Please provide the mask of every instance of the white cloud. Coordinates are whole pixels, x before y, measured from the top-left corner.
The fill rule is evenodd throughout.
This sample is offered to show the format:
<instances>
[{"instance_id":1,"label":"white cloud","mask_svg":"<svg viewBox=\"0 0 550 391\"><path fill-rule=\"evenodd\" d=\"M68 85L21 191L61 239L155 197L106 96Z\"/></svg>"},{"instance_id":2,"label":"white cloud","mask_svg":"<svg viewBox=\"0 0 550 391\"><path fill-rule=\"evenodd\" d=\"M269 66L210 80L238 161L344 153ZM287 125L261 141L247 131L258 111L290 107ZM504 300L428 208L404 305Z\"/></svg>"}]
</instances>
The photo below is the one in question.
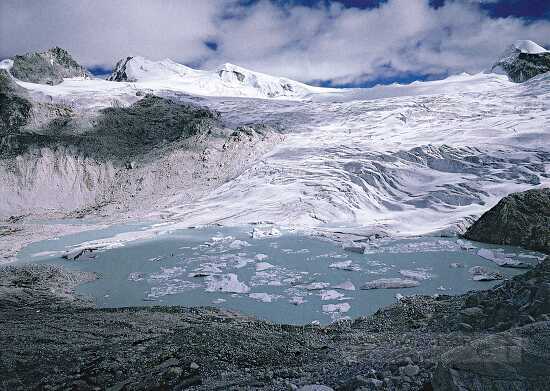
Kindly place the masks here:
<instances>
[{"instance_id":1,"label":"white cloud","mask_svg":"<svg viewBox=\"0 0 550 391\"><path fill-rule=\"evenodd\" d=\"M11 55L58 46L66 48L83 64L89 66L104 66L111 67L118 58L129 55L142 55L157 59L167 57L190 62L199 60L209 53L203 42L217 33L216 19L223 10L223 2L218 0L158 0L82 0L78 1L70 0L1 0L0 5L0 55Z\"/></svg>"},{"instance_id":2,"label":"white cloud","mask_svg":"<svg viewBox=\"0 0 550 391\"><path fill-rule=\"evenodd\" d=\"M390 0L378 8L361 10L346 8L335 2L328 6L307 7L295 6L281 7L264 0L247 7L238 5L237 0L139 1L124 0L115 2L103 0L74 2L70 0L32 1L3 0L0 4L0 55L10 55L57 45L68 48L84 65L111 66L118 58L132 54L139 54L156 59L167 57L186 63L200 63L207 69L224 62L231 62L256 70L306 81L317 80L331 80L337 83L356 82L411 73L426 73L435 74L479 71L490 66L502 51L516 39L531 39L546 47L550 46L550 21L529 22L516 18L493 19L479 9L479 1L457 0L436 9L430 7L427 0ZM218 51L209 50L203 43L213 39L218 45Z\"/></svg>"}]
</instances>

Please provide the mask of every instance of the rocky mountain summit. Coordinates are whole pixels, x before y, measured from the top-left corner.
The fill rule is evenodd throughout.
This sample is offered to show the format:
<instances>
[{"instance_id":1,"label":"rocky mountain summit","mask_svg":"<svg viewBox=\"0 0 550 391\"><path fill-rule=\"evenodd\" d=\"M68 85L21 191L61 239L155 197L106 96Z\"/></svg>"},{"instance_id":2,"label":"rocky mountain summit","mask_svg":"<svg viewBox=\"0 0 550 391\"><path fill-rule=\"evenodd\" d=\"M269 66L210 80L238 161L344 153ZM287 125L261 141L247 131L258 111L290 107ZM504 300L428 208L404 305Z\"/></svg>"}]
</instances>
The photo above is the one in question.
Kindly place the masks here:
<instances>
[{"instance_id":1,"label":"rocky mountain summit","mask_svg":"<svg viewBox=\"0 0 550 391\"><path fill-rule=\"evenodd\" d=\"M464 236L468 239L483 242L498 244L521 246L541 252L550 253L550 188L529 190L525 192L512 194L504 198L494 207L481 216L467 231Z\"/></svg>"},{"instance_id":2,"label":"rocky mountain summit","mask_svg":"<svg viewBox=\"0 0 550 391\"><path fill-rule=\"evenodd\" d=\"M512 81L520 83L530 79L542 73L550 72L550 52L532 41L524 40L520 41L516 41L501 57L493 66L492 71L502 69L509 77Z\"/></svg>"},{"instance_id":3,"label":"rocky mountain summit","mask_svg":"<svg viewBox=\"0 0 550 391\"><path fill-rule=\"evenodd\" d=\"M18 79L24 81L34 83L54 85L61 83L63 78L76 77L91 77L91 73L75 61L69 53L63 48L55 47L43 52L33 53L29 53L22 55L18 55L13 58L13 65L10 71L13 76Z\"/></svg>"}]
</instances>

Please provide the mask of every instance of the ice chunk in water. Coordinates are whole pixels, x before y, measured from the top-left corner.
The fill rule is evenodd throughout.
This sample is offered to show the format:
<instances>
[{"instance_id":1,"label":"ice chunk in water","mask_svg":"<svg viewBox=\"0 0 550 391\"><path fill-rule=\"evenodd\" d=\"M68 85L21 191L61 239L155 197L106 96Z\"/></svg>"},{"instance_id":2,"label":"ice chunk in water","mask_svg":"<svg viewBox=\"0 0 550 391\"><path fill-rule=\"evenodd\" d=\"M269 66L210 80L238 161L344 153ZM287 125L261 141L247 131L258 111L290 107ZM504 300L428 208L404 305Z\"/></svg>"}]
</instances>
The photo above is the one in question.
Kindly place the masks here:
<instances>
[{"instance_id":1,"label":"ice chunk in water","mask_svg":"<svg viewBox=\"0 0 550 391\"><path fill-rule=\"evenodd\" d=\"M258 271L262 271L270 269L274 267L275 266L267 262L260 262L256 264L256 270Z\"/></svg>"},{"instance_id":2,"label":"ice chunk in water","mask_svg":"<svg viewBox=\"0 0 550 391\"><path fill-rule=\"evenodd\" d=\"M423 270L400 270L400 274L405 277L409 279L420 281L429 279L433 276L431 274Z\"/></svg>"},{"instance_id":3,"label":"ice chunk in water","mask_svg":"<svg viewBox=\"0 0 550 391\"><path fill-rule=\"evenodd\" d=\"M255 227L251 233L251 237L254 239L259 239L269 237L276 237L281 236L281 232L277 229L273 227L267 227L263 228Z\"/></svg>"},{"instance_id":4,"label":"ice chunk in water","mask_svg":"<svg viewBox=\"0 0 550 391\"><path fill-rule=\"evenodd\" d=\"M346 281L344 282L339 284L333 285L332 286L333 289L338 289L350 291L355 291L356 289L355 285L350 281Z\"/></svg>"},{"instance_id":5,"label":"ice chunk in water","mask_svg":"<svg viewBox=\"0 0 550 391\"><path fill-rule=\"evenodd\" d=\"M322 308L323 312L328 313L345 313L349 311L351 307L352 306L348 303L341 303L337 304L330 304L322 305Z\"/></svg>"},{"instance_id":6,"label":"ice chunk in water","mask_svg":"<svg viewBox=\"0 0 550 391\"><path fill-rule=\"evenodd\" d=\"M249 296L252 299L267 303L272 302L272 301L282 297L283 296L265 293L250 293Z\"/></svg>"},{"instance_id":7,"label":"ice chunk in water","mask_svg":"<svg viewBox=\"0 0 550 391\"><path fill-rule=\"evenodd\" d=\"M244 247L249 247L250 245L248 242L240 240L235 240L228 246L232 249L240 249Z\"/></svg>"},{"instance_id":8,"label":"ice chunk in water","mask_svg":"<svg viewBox=\"0 0 550 391\"><path fill-rule=\"evenodd\" d=\"M319 295L320 295L322 301L337 300L338 300L344 297L345 296L341 293L335 290L322 290Z\"/></svg>"},{"instance_id":9,"label":"ice chunk in water","mask_svg":"<svg viewBox=\"0 0 550 391\"><path fill-rule=\"evenodd\" d=\"M409 288L419 286L419 282L411 279L391 278L384 278L375 280L365 283L360 289L388 289L405 288Z\"/></svg>"},{"instance_id":10,"label":"ice chunk in water","mask_svg":"<svg viewBox=\"0 0 550 391\"><path fill-rule=\"evenodd\" d=\"M346 260L348 261L342 261L333 263L329 265L329 268L331 268L349 271L361 271L361 269L358 265L354 264L353 264L351 260Z\"/></svg>"},{"instance_id":11,"label":"ice chunk in water","mask_svg":"<svg viewBox=\"0 0 550 391\"><path fill-rule=\"evenodd\" d=\"M248 293L250 289L245 283L239 281L237 275L232 273L227 274L223 275L216 276L216 275L207 277L207 285L206 292L215 292L238 293Z\"/></svg>"}]
</instances>

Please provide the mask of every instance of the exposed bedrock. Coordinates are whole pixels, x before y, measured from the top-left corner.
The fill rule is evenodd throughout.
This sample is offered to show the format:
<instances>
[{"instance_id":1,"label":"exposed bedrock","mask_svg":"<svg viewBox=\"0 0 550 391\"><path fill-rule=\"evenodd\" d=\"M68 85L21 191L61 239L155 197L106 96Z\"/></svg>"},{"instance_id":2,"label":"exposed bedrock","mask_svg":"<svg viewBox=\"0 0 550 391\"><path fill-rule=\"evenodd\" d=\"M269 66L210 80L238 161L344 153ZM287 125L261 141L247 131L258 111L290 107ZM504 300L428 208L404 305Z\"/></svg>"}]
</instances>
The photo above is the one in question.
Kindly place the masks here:
<instances>
[{"instance_id":1,"label":"exposed bedrock","mask_svg":"<svg viewBox=\"0 0 550 391\"><path fill-rule=\"evenodd\" d=\"M46 51L37 53L29 53L22 55L18 55L13 58L13 65L10 71L14 77L20 80L34 83L55 85L62 82L63 78L76 77L91 77L91 74L83 67L76 62L67 51L59 47L55 47Z\"/></svg>"},{"instance_id":2,"label":"exposed bedrock","mask_svg":"<svg viewBox=\"0 0 550 391\"><path fill-rule=\"evenodd\" d=\"M93 115L71 110L61 110L50 119L46 114L41 126L18 128L2 138L2 148L0 152L0 177L3 183L0 193L0 216L49 211L68 212L113 204L112 208L122 210L132 207L138 209L145 203L153 203L160 198L178 195L184 200L203 192L236 175L282 137L267 127L259 125L230 129L225 128L217 112L196 105L180 103L170 99L149 95L128 107L115 106L101 110Z\"/></svg>"},{"instance_id":3,"label":"exposed bedrock","mask_svg":"<svg viewBox=\"0 0 550 391\"><path fill-rule=\"evenodd\" d=\"M469 239L489 243L521 246L550 254L550 188L528 190L524 192L511 194L503 199L494 207L481 216L467 231L464 236Z\"/></svg>"}]
</instances>

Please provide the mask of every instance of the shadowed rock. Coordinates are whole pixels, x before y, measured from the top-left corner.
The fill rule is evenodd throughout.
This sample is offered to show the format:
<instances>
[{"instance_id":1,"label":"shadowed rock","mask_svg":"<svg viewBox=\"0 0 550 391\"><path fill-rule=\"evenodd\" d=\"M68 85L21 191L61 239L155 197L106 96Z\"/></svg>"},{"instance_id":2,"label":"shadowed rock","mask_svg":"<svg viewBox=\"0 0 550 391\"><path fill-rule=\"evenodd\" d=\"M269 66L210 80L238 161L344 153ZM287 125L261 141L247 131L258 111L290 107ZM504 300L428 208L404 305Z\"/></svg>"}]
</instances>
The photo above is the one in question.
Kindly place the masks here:
<instances>
[{"instance_id":1,"label":"shadowed rock","mask_svg":"<svg viewBox=\"0 0 550 391\"><path fill-rule=\"evenodd\" d=\"M550 188L536 189L512 194L502 199L497 205L481 216L482 217L468 229L464 236L468 239L477 241L497 244L522 246L526 248L547 253L550 253Z\"/></svg>"},{"instance_id":2,"label":"shadowed rock","mask_svg":"<svg viewBox=\"0 0 550 391\"><path fill-rule=\"evenodd\" d=\"M76 62L67 51L59 47L55 47L44 52L34 53L29 53L22 55L18 55L13 58L13 66L10 71L13 76L18 79L23 81L42 84L56 85L62 82L63 78L76 77L90 77L91 75L87 70Z\"/></svg>"}]
</instances>

